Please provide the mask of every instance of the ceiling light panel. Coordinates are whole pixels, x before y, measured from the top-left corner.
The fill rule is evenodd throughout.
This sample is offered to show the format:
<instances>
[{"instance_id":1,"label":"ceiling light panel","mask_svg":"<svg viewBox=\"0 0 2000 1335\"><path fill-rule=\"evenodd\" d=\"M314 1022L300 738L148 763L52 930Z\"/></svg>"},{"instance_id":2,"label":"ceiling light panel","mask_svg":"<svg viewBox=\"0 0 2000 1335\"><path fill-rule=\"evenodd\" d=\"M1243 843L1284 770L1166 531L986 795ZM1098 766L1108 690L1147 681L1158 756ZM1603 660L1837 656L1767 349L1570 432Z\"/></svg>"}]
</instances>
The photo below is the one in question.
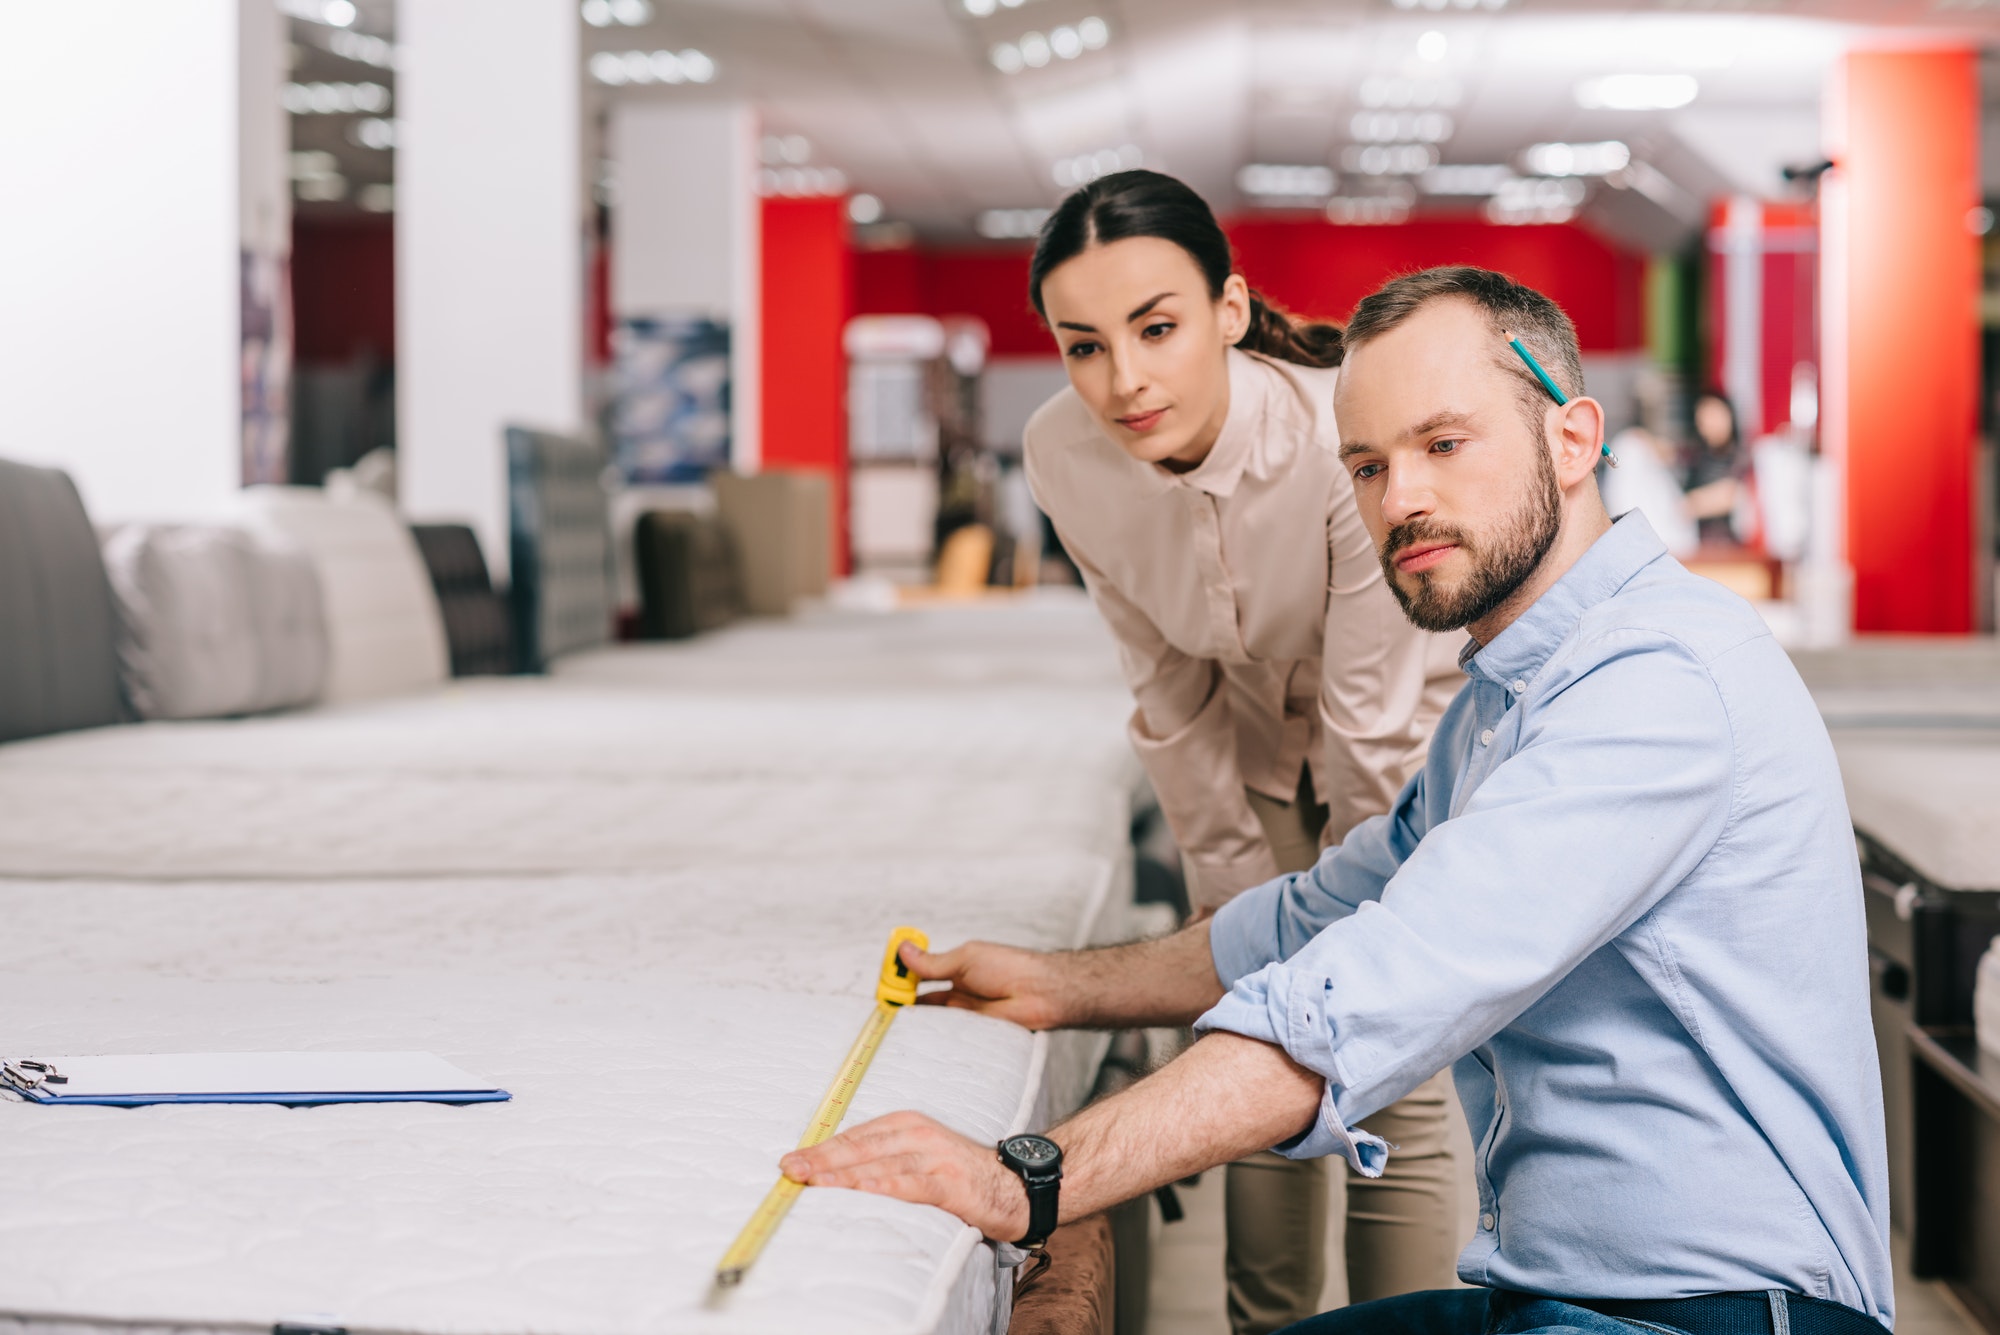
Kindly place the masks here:
<instances>
[{"instance_id":1,"label":"ceiling light panel","mask_svg":"<svg viewBox=\"0 0 2000 1335\"><path fill-rule=\"evenodd\" d=\"M597 82L611 86L695 83L704 84L714 80L718 71L714 60L697 49L690 48L680 51L653 51L599 52L592 55L588 63L589 72Z\"/></svg>"},{"instance_id":2,"label":"ceiling light panel","mask_svg":"<svg viewBox=\"0 0 2000 1335\"><path fill-rule=\"evenodd\" d=\"M831 167L766 167L759 172L758 185L760 194L767 197L804 198L837 196L846 193L848 182L843 172Z\"/></svg>"},{"instance_id":3,"label":"ceiling light panel","mask_svg":"<svg viewBox=\"0 0 2000 1335\"><path fill-rule=\"evenodd\" d=\"M1575 103L1582 108L1633 111L1678 109L1694 101L1700 90L1699 82L1689 74L1620 73L1582 80L1574 86Z\"/></svg>"},{"instance_id":4,"label":"ceiling light panel","mask_svg":"<svg viewBox=\"0 0 2000 1335\"><path fill-rule=\"evenodd\" d=\"M1046 208L1004 208L984 210L975 218L974 226L978 234L989 239L1004 240L1033 238L1038 235L1053 210Z\"/></svg>"},{"instance_id":5,"label":"ceiling light panel","mask_svg":"<svg viewBox=\"0 0 2000 1335\"><path fill-rule=\"evenodd\" d=\"M358 19L358 10L351 0L277 0L277 8L283 14L306 21L337 28L350 28Z\"/></svg>"},{"instance_id":6,"label":"ceiling light panel","mask_svg":"<svg viewBox=\"0 0 2000 1335\"><path fill-rule=\"evenodd\" d=\"M281 95L286 111L296 115L379 114L388 110L391 102L390 89L378 83L314 82L286 84Z\"/></svg>"},{"instance_id":7,"label":"ceiling light panel","mask_svg":"<svg viewBox=\"0 0 2000 1335\"><path fill-rule=\"evenodd\" d=\"M1570 221L1584 202L1587 192L1583 182L1574 178L1524 178L1505 184L1488 202L1484 211L1488 220L1503 225L1553 224Z\"/></svg>"},{"instance_id":8,"label":"ceiling light panel","mask_svg":"<svg viewBox=\"0 0 2000 1335\"><path fill-rule=\"evenodd\" d=\"M1398 10L1423 12L1466 11L1497 11L1507 7L1510 0L1391 0L1393 7Z\"/></svg>"},{"instance_id":9,"label":"ceiling light panel","mask_svg":"<svg viewBox=\"0 0 2000 1335\"><path fill-rule=\"evenodd\" d=\"M1087 53L1103 49L1109 42L1111 34L1108 22L1092 15L1072 25L1058 25L1046 31L1032 30L1013 41L994 44L989 53L989 59L994 68L1005 74L1015 74L1027 69L1039 69L1056 62L1073 60Z\"/></svg>"},{"instance_id":10,"label":"ceiling light panel","mask_svg":"<svg viewBox=\"0 0 2000 1335\"><path fill-rule=\"evenodd\" d=\"M1253 163L1240 168L1236 178L1238 189L1246 195L1271 200L1300 200L1316 202L1323 200L1334 192L1338 180L1330 167L1320 165Z\"/></svg>"},{"instance_id":11,"label":"ceiling light panel","mask_svg":"<svg viewBox=\"0 0 2000 1335\"><path fill-rule=\"evenodd\" d=\"M1106 175L1125 170L1134 170L1144 165L1144 153L1137 146L1129 144L1113 149L1105 149L1061 159L1053 165L1051 174L1056 185L1066 189L1077 187Z\"/></svg>"},{"instance_id":12,"label":"ceiling light panel","mask_svg":"<svg viewBox=\"0 0 2000 1335\"><path fill-rule=\"evenodd\" d=\"M1454 128L1452 117L1441 111L1403 112L1370 110L1356 113L1350 120L1349 130L1351 138L1366 143L1439 143L1451 138Z\"/></svg>"},{"instance_id":13,"label":"ceiling light panel","mask_svg":"<svg viewBox=\"0 0 2000 1335\"><path fill-rule=\"evenodd\" d=\"M650 0L582 0L580 11L583 21L592 27L603 28L617 26L638 27L650 22L655 14Z\"/></svg>"},{"instance_id":14,"label":"ceiling light panel","mask_svg":"<svg viewBox=\"0 0 2000 1335\"><path fill-rule=\"evenodd\" d=\"M1357 99L1364 108L1398 110L1409 109L1456 108L1463 96L1462 86L1454 80L1446 78L1401 78L1376 76L1362 80L1357 89Z\"/></svg>"},{"instance_id":15,"label":"ceiling light panel","mask_svg":"<svg viewBox=\"0 0 2000 1335\"><path fill-rule=\"evenodd\" d=\"M1341 166L1349 172L1369 176L1413 176L1421 174L1436 165L1438 160L1437 150L1429 145L1406 143L1353 145L1342 151Z\"/></svg>"},{"instance_id":16,"label":"ceiling light panel","mask_svg":"<svg viewBox=\"0 0 2000 1335\"><path fill-rule=\"evenodd\" d=\"M1542 143L1531 146L1522 154L1522 163L1530 175L1549 177L1588 176L1604 176L1626 167L1631 162L1631 154L1627 145L1617 140L1591 143Z\"/></svg>"},{"instance_id":17,"label":"ceiling light panel","mask_svg":"<svg viewBox=\"0 0 2000 1335\"><path fill-rule=\"evenodd\" d=\"M1426 194L1445 196L1490 196L1518 178L1516 172L1506 164L1442 164L1425 171L1419 179L1419 185Z\"/></svg>"}]
</instances>

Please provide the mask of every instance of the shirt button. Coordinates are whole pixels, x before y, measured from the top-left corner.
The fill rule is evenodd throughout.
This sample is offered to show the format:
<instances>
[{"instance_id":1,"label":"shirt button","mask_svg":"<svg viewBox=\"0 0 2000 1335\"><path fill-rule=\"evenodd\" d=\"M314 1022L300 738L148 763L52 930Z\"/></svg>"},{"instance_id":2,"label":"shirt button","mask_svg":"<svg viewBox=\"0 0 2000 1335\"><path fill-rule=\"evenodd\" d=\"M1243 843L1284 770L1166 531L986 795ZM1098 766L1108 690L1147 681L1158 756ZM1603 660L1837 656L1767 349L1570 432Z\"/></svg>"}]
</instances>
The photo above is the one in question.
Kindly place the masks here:
<instances>
[{"instance_id":1,"label":"shirt button","mask_svg":"<svg viewBox=\"0 0 2000 1335\"><path fill-rule=\"evenodd\" d=\"M1517 695L1524 692L1526 687L1525 680L1517 679L1510 683L1510 690Z\"/></svg>"},{"instance_id":2,"label":"shirt button","mask_svg":"<svg viewBox=\"0 0 2000 1335\"><path fill-rule=\"evenodd\" d=\"M1481 745L1490 745L1494 737L1494 733L1492 729L1486 729L1480 735L1480 741Z\"/></svg>"},{"instance_id":3,"label":"shirt button","mask_svg":"<svg viewBox=\"0 0 2000 1335\"><path fill-rule=\"evenodd\" d=\"M1491 1213L1486 1213L1481 1215L1480 1220L1480 1226L1482 1230L1490 1232L1494 1230L1495 1224L1495 1216Z\"/></svg>"}]
</instances>

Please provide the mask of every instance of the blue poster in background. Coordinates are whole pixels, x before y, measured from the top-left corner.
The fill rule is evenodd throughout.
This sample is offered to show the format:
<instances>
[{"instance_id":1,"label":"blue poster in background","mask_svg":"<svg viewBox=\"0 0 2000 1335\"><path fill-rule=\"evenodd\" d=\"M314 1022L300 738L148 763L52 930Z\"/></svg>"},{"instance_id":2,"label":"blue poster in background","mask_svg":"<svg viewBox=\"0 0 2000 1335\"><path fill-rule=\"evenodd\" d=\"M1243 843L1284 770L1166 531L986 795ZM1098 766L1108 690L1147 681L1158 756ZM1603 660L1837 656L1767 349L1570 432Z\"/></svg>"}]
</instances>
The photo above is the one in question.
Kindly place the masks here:
<instances>
[{"instance_id":1,"label":"blue poster in background","mask_svg":"<svg viewBox=\"0 0 2000 1335\"><path fill-rule=\"evenodd\" d=\"M729 462L730 442L729 330L727 324L704 318L638 318L623 320L614 332L610 406L610 432L618 466L626 480L637 484L694 481Z\"/></svg>"}]
</instances>

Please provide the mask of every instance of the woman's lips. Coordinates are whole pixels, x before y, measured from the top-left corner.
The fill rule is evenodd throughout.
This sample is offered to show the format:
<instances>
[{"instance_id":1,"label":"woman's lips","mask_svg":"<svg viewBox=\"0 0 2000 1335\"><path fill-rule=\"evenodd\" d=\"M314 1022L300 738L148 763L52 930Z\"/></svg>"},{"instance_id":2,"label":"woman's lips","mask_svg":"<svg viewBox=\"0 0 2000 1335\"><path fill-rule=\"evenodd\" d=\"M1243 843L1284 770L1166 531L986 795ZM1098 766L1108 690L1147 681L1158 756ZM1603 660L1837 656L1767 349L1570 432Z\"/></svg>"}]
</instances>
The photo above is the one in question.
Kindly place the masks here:
<instances>
[{"instance_id":1,"label":"woman's lips","mask_svg":"<svg viewBox=\"0 0 2000 1335\"><path fill-rule=\"evenodd\" d=\"M1115 418L1121 426L1134 433L1143 433L1152 429L1161 421L1166 410L1162 408Z\"/></svg>"},{"instance_id":2,"label":"woman's lips","mask_svg":"<svg viewBox=\"0 0 2000 1335\"><path fill-rule=\"evenodd\" d=\"M1457 549L1457 545L1452 543L1417 543L1396 557L1395 564L1398 570L1407 573L1420 573L1432 568Z\"/></svg>"}]
</instances>

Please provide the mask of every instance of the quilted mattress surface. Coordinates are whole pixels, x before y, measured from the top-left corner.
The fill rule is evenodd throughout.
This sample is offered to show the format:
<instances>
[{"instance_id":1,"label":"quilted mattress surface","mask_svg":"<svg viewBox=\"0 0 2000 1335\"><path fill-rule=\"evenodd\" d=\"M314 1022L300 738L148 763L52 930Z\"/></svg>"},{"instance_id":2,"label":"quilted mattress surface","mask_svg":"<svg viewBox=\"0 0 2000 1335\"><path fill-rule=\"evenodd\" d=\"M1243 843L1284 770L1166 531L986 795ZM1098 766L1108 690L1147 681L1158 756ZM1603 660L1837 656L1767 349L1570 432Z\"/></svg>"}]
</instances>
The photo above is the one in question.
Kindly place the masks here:
<instances>
[{"instance_id":1,"label":"quilted mattress surface","mask_svg":"<svg viewBox=\"0 0 2000 1335\"><path fill-rule=\"evenodd\" d=\"M705 1305L713 1262L769 1182L865 1014L887 927L913 920L945 942L976 935L1049 948L1109 939L1123 929L1124 867L1089 857L1014 857L986 861L830 863L805 878L791 864L665 876L338 883L0 882L0 913L26 966L0 980L10 1045L26 1052L413 1048L433 1051L512 1090L513 1103L475 1107L53 1109L0 1101L0 1329L56 1331L125 1323L198 1332L305 1319L358 1331L541 1332L985 1331L1006 1308L991 1251L942 1212L845 1192L809 1192L744 1287L718 1308ZM850 1116L914 1107L982 1140L1052 1120L1081 1100L1100 1054L1084 1036L1039 1036L961 1012L919 1007L900 1016ZM260 912L282 895L286 914Z\"/></svg>"}]
</instances>

